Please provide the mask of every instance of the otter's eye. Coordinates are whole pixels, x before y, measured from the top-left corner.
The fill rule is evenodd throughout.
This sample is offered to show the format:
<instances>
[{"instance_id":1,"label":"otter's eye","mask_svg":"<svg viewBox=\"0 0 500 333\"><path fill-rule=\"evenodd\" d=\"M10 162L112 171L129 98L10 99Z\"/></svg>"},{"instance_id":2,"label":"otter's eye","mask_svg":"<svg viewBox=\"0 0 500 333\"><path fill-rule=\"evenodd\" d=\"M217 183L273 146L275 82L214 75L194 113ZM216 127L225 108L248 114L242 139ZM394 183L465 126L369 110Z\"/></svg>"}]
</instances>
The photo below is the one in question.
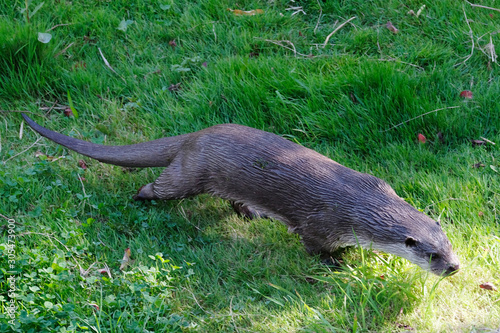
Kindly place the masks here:
<instances>
[{"instance_id":1,"label":"otter's eye","mask_svg":"<svg viewBox=\"0 0 500 333\"><path fill-rule=\"evenodd\" d=\"M405 241L405 245L408 247L413 247L417 245L417 240L411 237L407 237Z\"/></svg>"},{"instance_id":2,"label":"otter's eye","mask_svg":"<svg viewBox=\"0 0 500 333\"><path fill-rule=\"evenodd\" d=\"M433 253L429 254L429 257L431 261L437 260L439 257L440 256L436 253Z\"/></svg>"}]
</instances>

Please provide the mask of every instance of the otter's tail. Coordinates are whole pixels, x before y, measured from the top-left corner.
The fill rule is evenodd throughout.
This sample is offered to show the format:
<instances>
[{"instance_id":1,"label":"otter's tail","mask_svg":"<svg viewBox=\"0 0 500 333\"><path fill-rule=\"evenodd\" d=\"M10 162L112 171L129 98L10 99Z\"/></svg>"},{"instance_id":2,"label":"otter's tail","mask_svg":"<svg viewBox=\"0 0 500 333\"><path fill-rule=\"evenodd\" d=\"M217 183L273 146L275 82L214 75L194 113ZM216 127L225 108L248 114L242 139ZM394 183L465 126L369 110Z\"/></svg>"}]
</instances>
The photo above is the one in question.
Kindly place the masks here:
<instances>
[{"instance_id":1,"label":"otter's tail","mask_svg":"<svg viewBox=\"0 0 500 333\"><path fill-rule=\"evenodd\" d=\"M81 154L105 163L128 167L157 167L168 166L173 159L177 154L183 142L188 134L172 137L168 137L146 142L136 144L119 146L109 146L96 144L70 137L48 129L41 126L24 114L21 114L30 127L43 136L55 142Z\"/></svg>"}]
</instances>

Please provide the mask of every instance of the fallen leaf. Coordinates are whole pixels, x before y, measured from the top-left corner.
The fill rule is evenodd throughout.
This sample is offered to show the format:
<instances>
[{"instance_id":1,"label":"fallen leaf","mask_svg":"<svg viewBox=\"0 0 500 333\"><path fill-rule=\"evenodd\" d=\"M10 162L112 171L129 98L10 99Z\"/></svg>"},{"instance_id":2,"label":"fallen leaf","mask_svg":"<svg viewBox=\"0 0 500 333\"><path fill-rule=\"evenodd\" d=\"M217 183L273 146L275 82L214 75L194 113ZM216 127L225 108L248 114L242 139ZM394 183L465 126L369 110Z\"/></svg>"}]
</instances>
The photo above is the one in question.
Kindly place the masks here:
<instances>
[{"instance_id":1,"label":"fallen leaf","mask_svg":"<svg viewBox=\"0 0 500 333\"><path fill-rule=\"evenodd\" d=\"M425 142L426 144L426 138L423 134L419 133L417 137L418 137L418 140L419 142L424 144Z\"/></svg>"},{"instance_id":2,"label":"fallen leaf","mask_svg":"<svg viewBox=\"0 0 500 333\"><path fill-rule=\"evenodd\" d=\"M132 20L122 20L117 28L119 30L126 32L128 27L131 24L135 22Z\"/></svg>"},{"instance_id":3,"label":"fallen leaf","mask_svg":"<svg viewBox=\"0 0 500 333\"><path fill-rule=\"evenodd\" d=\"M478 214L479 217L481 217L485 214L481 211L479 211Z\"/></svg>"},{"instance_id":4,"label":"fallen leaf","mask_svg":"<svg viewBox=\"0 0 500 333\"><path fill-rule=\"evenodd\" d=\"M71 108L67 107L68 108L65 108L63 112L66 117L70 117L74 115L73 114Z\"/></svg>"},{"instance_id":5,"label":"fallen leaf","mask_svg":"<svg viewBox=\"0 0 500 333\"><path fill-rule=\"evenodd\" d=\"M471 140L471 141L474 147L475 146L480 146L485 145L485 141L481 140Z\"/></svg>"},{"instance_id":6,"label":"fallen leaf","mask_svg":"<svg viewBox=\"0 0 500 333\"><path fill-rule=\"evenodd\" d=\"M472 99L473 97L473 96L472 92L468 90L465 90L460 93L460 97L467 99Z\"/></svg>"},{"instance_id":7,"label":"fallen leaf","mask_svg":"<svg viewBox=\"0 0 500 333\"><path fill-rule=\"evenodd\" d=\"M99 311L100 309L98 305L94 303L89 303L88 305L93 307L95 311L96 310Z\"/></svg>"},{"instance_id":8,"label":"fallen leaf","mask_svg":"<svg viewBox=\"0 0 500 333\"><path fill-rule=\"evenodd\" d=\"M263 10L259 9L252 10L246 11L236 9L234 10L229 8L226 10L230 11L235 15L240 16L244 15L245 16L252 16L258 14L263 14L264 12Z\"/></svg>"},{"instance_id":9,"label":"fallen leaf","mask_svg":"<svg viewBox=\"0 0 500 333\"><path fill-rule=\"evenodd\" d=\"M497 291L496 285L495 287L492 283L487 282L479 285L480 288L492 291Z\"/></svg>"},{"instance_id":10,"label":"fallen leaf","mask_svg":"<svg viewBox=\"0 0 500 333\"><path fill-rule=\"evenodd\" d=\"M175 48L177 45L175 41L176 40L171 40L170 42L169 40L169 45L173 48Z\"/></svg>"},{"instance_id":11,"label":"fallen leaf","mask_svg":"<svg viewBox=\"0 0 500 333\"><path fill-rule=\"evenodd\" d=\"M106 264L106 267L101 269L96 270L102 275L108 275L109 278L112 278L109 267Z\"/></svg>"},{"instance_id":12,"label":"fallen leaf","mask_svg":"<svg viewBox=\"0 0 500 333\"><path fill-rule=\"evenodd\" d=\"M488 15L492 18L494 18L494 15L491 13Z\"/></svg>"},{"instance_id":13,"label":"fallen leaf","mask_svg":"<svg viewBox=\"0 0 500 333\"><path fill-rule=\"evenodd\" d=\"M85 170L88 168L85 161L83 160L79 160L78 163L80 167L81 168Z\"/></svg>"},{"instance_id":14,"label":"fallen leaf","mask_svg":"<svg viewBox=\"0 0 500 333\"><path fill-rule=\"evenodd\" d=\"M485 165L481 163L477 163L473 165L473 168L476 168L485 167Z\"/></svg>"},{"instance_id":15,"label":"fallen leaf","mask_svg":"<svg viewBox=\"0 0 500 333\"><path fill-rule=\"evenodd\" d=\"M124 252L124 257L123 255L122 263L119 269L122 270L126 268L130 261L131 252L130 248L127 248Z\"/></svg>"},{"instance_id":16,"label":"fallen leaf","mask_svg":"<svg viewBox=\"0 0 500 333\"><path fill-rule=\"evenodd\" d=\"M387 29L388 29L392 32L394 33L398 33L399 30L393 25L391 21L388 21L386 25Z\"/></svg>"},{"instance_id":17,"label":"fallen leaf","mask_svg":"<svg viewBox=\"0 0 500 333\"><path fill-rule=\"evenodd\" d=\"M49 33L43 33L39 32L38 35L38 41L45 44L50 42L51 38L52 40L52 35Z\"/></svg>"}]
</instances>

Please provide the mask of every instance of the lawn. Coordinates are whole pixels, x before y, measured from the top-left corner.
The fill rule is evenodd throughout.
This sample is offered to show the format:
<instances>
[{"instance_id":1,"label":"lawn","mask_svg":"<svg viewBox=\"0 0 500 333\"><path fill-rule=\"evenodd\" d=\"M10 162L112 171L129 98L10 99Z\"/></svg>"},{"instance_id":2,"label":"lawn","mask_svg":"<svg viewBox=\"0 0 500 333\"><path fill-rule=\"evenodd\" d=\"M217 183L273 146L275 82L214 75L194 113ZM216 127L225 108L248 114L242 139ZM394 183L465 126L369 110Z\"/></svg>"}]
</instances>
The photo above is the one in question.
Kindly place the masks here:
<instances>
[{"instance_id":1,"label":"lawn","mask_svg":"<svg viewBox=\"0 0 500 333\"><path fill-rule=\"evenodd\" d=\"M500 67L496 56L500 43L500 5L493 0L478 1L302 1L280 0L259 1L49 0L0 0L0 332L496 332L500 327L500 231L499 221L500 191ZM386 180L404 200L440 222L461 261L460 272L444 279L428 273L404 259L392 255L353 248L344 252L341 270L323 265L319 257L308 256L297 235L288 233L284 224L268 219L246 220L236 215L226 201L206 195L178 201L134 202L132 197L140 187L156 178L163 170L124 168L103 164L69 151L39 136L21 121L21 110L46 127L77 138L104 144L128 144L196 131L219 123L237 123L272 132L319 152L348 167ZM123 260L127 248L131 258Z\"/></svg>"}]
</instances>

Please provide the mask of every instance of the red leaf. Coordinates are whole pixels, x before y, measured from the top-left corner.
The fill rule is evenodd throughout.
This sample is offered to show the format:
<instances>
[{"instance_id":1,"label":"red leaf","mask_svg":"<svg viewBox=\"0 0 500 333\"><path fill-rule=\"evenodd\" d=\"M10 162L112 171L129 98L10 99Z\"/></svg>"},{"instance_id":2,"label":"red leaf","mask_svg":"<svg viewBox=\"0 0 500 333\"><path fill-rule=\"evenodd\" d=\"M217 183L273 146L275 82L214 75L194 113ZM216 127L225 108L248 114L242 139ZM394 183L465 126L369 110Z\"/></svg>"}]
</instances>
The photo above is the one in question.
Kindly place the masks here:
<instances>
[{"instance_id":1,"label":"red leaf","mask_svg":"<svg viewBox=\"0 0 500 333\"><path fill-rule=\"evenodd\" d=\"M423 134L419 133L417 137L418 137L418 141L421 143L426 143L426 138Z\"/></svg>"},{"instance_id":2,"label":"red leaf","mask_svg":"<svg viewBox=\"0 0 500 333\"><path fill-rule=\"evenodd\" d=\"M460 97L467 99L472 99L473 97L473 96L472 92L468 90L465 90L460 93Z\"/></svg>"},{"instance_id":3,"label":"red leaf","mask_svg":"<svg viewBox=\"0 0 500 333\"><path fill-rule=\"evenodd\" d=\"M479 285L480 288L492 291L497 291L497 288L491 283L487 282Z\"/></svg>"},{"instance_id":4,"label":"red leaf","mask_svg":"<svg viewBox=\"0 0 500 333\"><path fill-rule=\"evenodd\" d=\"M79 160L78 163L81 168L85 170L88 168L84 160Z\"/></svg>"},{"instance_id":5,"label":"red leaf","mask_svg":"<svg viewBox=\"0 0 500 333\"><path fill-rule=\"evenodd\" d=\"M65 108L63 112L66 117L74 116L73 115L73 113L70 107L66 107L68 108Z\"/></svg>"}]
</instances>

